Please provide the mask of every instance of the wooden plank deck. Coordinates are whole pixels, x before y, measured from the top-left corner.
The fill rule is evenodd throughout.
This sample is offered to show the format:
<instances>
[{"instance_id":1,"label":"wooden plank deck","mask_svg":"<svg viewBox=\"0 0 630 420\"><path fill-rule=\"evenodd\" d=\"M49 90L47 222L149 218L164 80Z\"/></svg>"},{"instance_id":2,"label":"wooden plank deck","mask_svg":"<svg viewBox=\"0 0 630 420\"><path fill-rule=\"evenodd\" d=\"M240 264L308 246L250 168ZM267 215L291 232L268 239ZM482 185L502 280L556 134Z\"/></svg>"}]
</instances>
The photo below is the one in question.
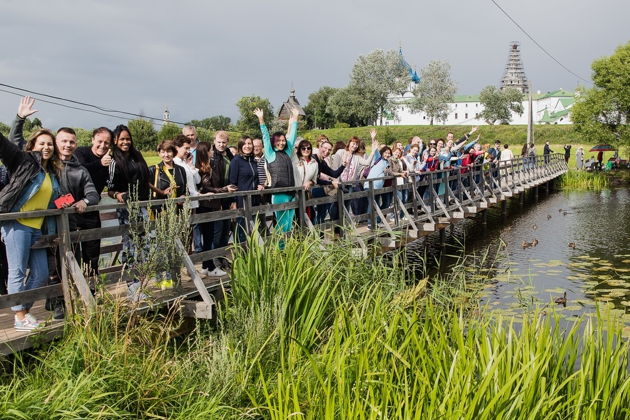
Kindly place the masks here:
<instances>
[{"instance_id":1,"label":"wooden plank deck","mask_svg":"<svg viewBox=\"0 0 630 420\"><path fill-rule=\"evenodd\" d=\"M34 302L31 312L40 322L44 320L46 325L34 331L15 331L13 313L8 309L0 310L0 355L7 355L33 347L41 343L50 341L62 335L64 327L64 320L53 320L53 313L44 309L45 299ZM182 283L180 287L162 291L154 283L149 283L146 289L146 294L150 297L146 300L139 303L136 310L143 311L156 310L166 305L173 304L178 300L182 301L196 298L199 294L191 279L186 272L182 269ZM212 292L228 286L230 281L228 276L221 277L206 277L202 279L208 291ZM126 282L118 282L106 286L106 292L122 302L126 302L127 290ZM197 269L202 268L198 264Z\"/></svg>"}]
</instances>

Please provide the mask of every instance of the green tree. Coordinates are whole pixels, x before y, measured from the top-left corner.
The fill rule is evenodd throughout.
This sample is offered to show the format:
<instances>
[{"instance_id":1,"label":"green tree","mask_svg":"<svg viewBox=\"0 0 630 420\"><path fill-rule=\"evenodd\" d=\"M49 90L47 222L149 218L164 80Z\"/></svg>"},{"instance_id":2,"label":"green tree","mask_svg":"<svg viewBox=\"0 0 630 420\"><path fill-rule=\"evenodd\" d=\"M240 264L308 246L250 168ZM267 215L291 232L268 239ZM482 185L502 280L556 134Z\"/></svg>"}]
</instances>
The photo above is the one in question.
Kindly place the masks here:
<instances>
[{"instance_id":1,"label":"green tree","mask_svg":"<svg viewBox=\"0 0 630 420\"><path fill-rule=\"evenodd\" d=\"M359 115L370 114L370 121L375 123L378 118L382 121L383 115L387 112L395 114L395 105L389 99L390 95L395 94L401 95L406 91L410 81L406 70L401 61L399 53L394 50L385 51L381 50L376 50L369 54L358 58L352 70L350 83L351 93L355 93L366 99L360 103L366 105L362 110L354 110L353 114Z\"/></svg>"},{"instance_id":2,"label":"green tree","mask_svg":"<svg viewBox=\"0 0 630 420\"><path fill-rule=\"evenodd\" d=\"M345 88L339 89L329 98L327 110L334 117L337 122L345 123L352 127L365 126L374 124L378 115L379 111L378 105L362 94L362 90L356 86L352 85Z\"/></svg>"},{"instance_id":3,"label":"green tree","mask_svg":"<svg viewBox=\"0 0 630 420\"><path fill-rule=\"evenodd\" d=\"M441 121L446 120L449 110L448 103L453 101L456 90L455 82L451 79L449 63L440 61L433 61L421 70L421 80L414 90L414 97L409 104L412 111L424 111L430 119L430 125L433 125L434 120Z\"/></svg>"},{"instance_id":4,"label":"green tree","mask_svg":"<svg viewBox=\"0 0 630 420\"><path fill-rule=\"evenodd\" d=\"M198 127L200 128L197 128L197 140L201 142L212 142L214 139L214 131L202 127Z\"/></svg>"},{"instance_id":5,"label":"green tree","mask_svg":"<svg viewBox=\"0 0 630 420\"><path fill-rule=\"evenodd\" d=\"M336 121L334 116L328 108L329 99L340 89L326 86L321 88L317 91L309 95L309 103L304 107L306 126L309 129L324 129L333 127Z\"/></svg>"},{"instance_id":6,"label":"green tree","mask_svg":"<svg viewBox=\"0 0 630 420\"><path fill-rule=\"evenodd\" d=\"M617 48L614 54L594 61L592 65L594 86L590 89L579 89L577 94L576 102L571 109L571 117L578 135L588 142L604 142L618 144L630 145L630 82L630 41L624 45Z\"/></svg>"},{"instance_id":7,"label":"green tree","mask_svg":"<svg viewBox=\"0 0 630 420\"><path fill-rule=\"evenodd\" d=\"M273 109L269 100L258 96L247 96L239 99L236 105L239 109L240 114L240 118L237 124L238 131L239 131L246 135L260 137L261 134L257 117L253 113L254 109L259 108L263 110L267 123L271 123L273 119Z\"/></svg>"},{"instance_id":8,"label":"green tree","mask_svg":"<svg viewBox=\"0 0 630 420\"><path fill-rule=\"evenodd\" d=\"M491 85L484 87L480 93L480 102L484 108L480 115L489 125L493 125L498 121L502 124L508 124L512 119L512 111L521 115L524 111L522 103L524 96L522 92L515 88L508 88L501 90Z\"/></svg>"},{"instance_id":9,"label":"green tree","mask_svg":"<svg viewBox=\"0 0 630 420\"><path fill-rule=\"evenodd\" d=\"M204 128L212 130L229 130L231 127L231 118L221 115L217 115L199 120L192 120L189 124L193 125L198 128Z\"/></svg>"},{"instance_id":10,"label":"green tree","mask_svg":"<svg viewBox=\"0 0 630 420\"><path fill-rule=\"evenodd\" d=\"M1 133L7 137L10 131L10 126L1 122L0 123L0 133Z\"/></svg>"},{"instance_id":11,"label":"green tree","mask_svg":"<svg viewBox=\"0 0 630 420\"><path fill-rule=\"evenodd\" d=\"M135 119L129 121L127 125L132 135L134 145L137 149L145 151L150 150L154 150L157 146L157 134L151 122L143 119Z\"/></svg>"},{"instance_id":12,"label":"green tree","mask_svg":"<svg viewBox=\"0 0 630 420\"><path fill-rule=\"evenodd\" d=\"M74 128L75 132L76 132L77 144L80 146L91 146L92 135L92 131L81 128Z\"/></svg>"},{"instance_id":13,"label":"green tree","mask_svg":"<svg viewBox=\"0 0 630 420\"><path fill-rule=\"evenodd\" d=\"M161 128L157 134L157 141L169 140L173 140L177 135L182 134L182 129L176 124L168 122L168 123L163 124Z\"/></svg>"}]
</instances>

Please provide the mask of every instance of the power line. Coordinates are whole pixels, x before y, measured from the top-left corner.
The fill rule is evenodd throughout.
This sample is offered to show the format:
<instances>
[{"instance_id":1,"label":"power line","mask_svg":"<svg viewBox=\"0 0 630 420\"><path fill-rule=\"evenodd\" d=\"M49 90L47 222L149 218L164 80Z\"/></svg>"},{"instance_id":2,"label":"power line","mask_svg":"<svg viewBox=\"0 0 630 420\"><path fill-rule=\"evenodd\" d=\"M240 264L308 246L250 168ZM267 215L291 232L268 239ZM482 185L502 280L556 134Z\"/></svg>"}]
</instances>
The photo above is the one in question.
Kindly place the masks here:
<instances>
[{"instance_id":1,"label":"power line","mask_svg":"<svg viewBox=\"0 0 630 420\"><path fill-rule=\"evenodd\" d=\"M36 95L71 103L73 104L85 106L96 109L101 112L101 115L106 115L116 118L129 119L118 116L114 116L106 113L116 113L135 117L148 119L154 121L162 122L163 119L130 112L112 109L108 109L104 107L70 99L34 91L27 89L3 83L0 83L0 86L2 86L15 90L28 93L32 95ZM47 101L40 99L40 101L70 108L89 112L100 113L95 111L85 109L61 104L57 102ZM173 121L168 121L172 123L182 125L187 125L183 122Z\"/></svg>"},{"instance_id":2,"label":"power line","mask_svg":"<svg viewBox=\"0 0 630 420\"><path fill-rule=\"evenodd\" d=\"M73 109L96 114L105 116L125 121L129 121L129 118L97 111L78 107L65 104L53 101L47 100L34 96L32 97L38 101L55 105L70 109ZM10 91L0 88L0 92L6 93L12 95L20 97L24 96L23 94ZM163 127L166 123L170 123L173 121L165 121L161 120L156 123Z\"/></svg>"},{"instance_id":3,"label":"power line","mask_svg":"<svg viewBox=\"0 0 630 420\"><path fill-rule=\"evenodd\" d=\"M490 0L496 7L500 9L502 13L506 15L530 40L537 46L548 56L552 59L564 69L571 74L588 83L590 83L590 81L582 77L576 73L571 70L561 62L554 56L548 51L527 32L524 28L503 9L495 0Z\"/></svg>"},{"instance_id":4,"label":"power line","mask_svg":"<svg viewBox=\"0 0 630 420\"><path fill-rule=\"evenodd\" d=\"M121 119L126 121L129 119L124 117L109 114L93 110L77 107L56 102L48 100L33 96L36 99L41 102L47 103L60 106L65 108L74 109L106 116L114 118ZM23 97L23 95L19 93L13 92L0 88L0 92L2 92L16 96Z\"/></svg>"}]
</instances>

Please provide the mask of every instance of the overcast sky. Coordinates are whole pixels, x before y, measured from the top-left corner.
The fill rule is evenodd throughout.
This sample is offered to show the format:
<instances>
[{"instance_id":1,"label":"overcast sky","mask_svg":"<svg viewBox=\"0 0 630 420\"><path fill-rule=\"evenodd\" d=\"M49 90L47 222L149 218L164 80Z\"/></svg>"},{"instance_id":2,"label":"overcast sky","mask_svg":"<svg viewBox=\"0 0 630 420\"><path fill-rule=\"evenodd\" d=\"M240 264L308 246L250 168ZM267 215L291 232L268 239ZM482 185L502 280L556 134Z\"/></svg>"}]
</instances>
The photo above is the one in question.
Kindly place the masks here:
<instances>
[{"instance_id":1,"label":"overcast sky","mask_svg":"<svg viewBox=\"0 0 630 420\"><path fill-rule=\"evenodd\" d=\"M167 106L174 121L185 121L221 114L237 119L236 100L245 95L259 95L270 99L275 109L285 100L292 84L301 103L306 105L309 94L323 86L344 87L348 82L350 71L357 57L378 49L397 49L401 43L407 61L418 70L432 60L448 60L460 94L476 94L486 85L499 83L507 58L509 41L520 40L525 71L535 90L574 89L579 81L536 48L489 0L380 1L336 0L278 1L106 0L0 0L2 50L0 57L0 83L112 108L159 117ZM630 0L541 0L519 1L497 0L532 36L573 71L590 80L590 63L596 58L611 54L616 47L630 40ZM122 120L38 102L39 118L51 129L66 125L91 129L100 125L114 126ZM19 98L0 91L0 121L10 122L15 114Z\"/></svg>"}]
</instances>

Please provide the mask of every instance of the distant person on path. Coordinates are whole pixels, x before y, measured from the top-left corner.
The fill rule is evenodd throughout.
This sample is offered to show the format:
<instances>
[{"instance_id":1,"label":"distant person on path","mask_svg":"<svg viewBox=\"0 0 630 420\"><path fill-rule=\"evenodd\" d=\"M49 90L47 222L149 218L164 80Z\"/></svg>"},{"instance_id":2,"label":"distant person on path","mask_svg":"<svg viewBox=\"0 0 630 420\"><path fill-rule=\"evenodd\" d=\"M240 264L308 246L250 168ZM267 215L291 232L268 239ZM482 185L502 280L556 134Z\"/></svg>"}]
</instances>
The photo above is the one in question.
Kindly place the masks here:
<instances>
[{"instance_id":1,"label":"distant person on path","mask_svg":"<svg viewBox=\"0 0 630 420\"><path fill-rule=\"evenodd\" d=\"M543 152L545 165L546 164L549 163L550 159L550 154L554 152L550 149L550 147L549 142L546 142L544 148Z\"/></svg>"},{"instance_id":2,"label":"distant person on path","mask_svg":"<svg viewBox=\"0 0 630 420\"><path fill-rule=\"evenodd\" d=\"M504 149L501 153L499 159L501 163L503 166L511 164L510 163L510 161L514 159L514 157L513 152L509 149L509 145L508 144L504 144Z\"/></svg>"},{"instance_id":3,"label":"distant person on path","mask_svg":"<svg viewBox=\"0 0 630 420\"><path fill-rule=\"evenodd\" d=\"M584 166L583 149L584 148L580 147L577 149L576 156L576 168L577 170L581 170L585 167Z\"/></svg>"},{"instance_id":4,"label":"distant person on path","mask_svg":"<svg viewBox=\"0 0 630 420\"><path fill-rule=\"evenodd\" d=\"M572 147L571 145L567 144L565 144L564 147L564 155L565 163L569 164L568 163L568 162L570 158L570 151Z\"/></svg>"},{"instance_id":5,"label":"distant person on path","mask_svg":"<svg viewBox=\"0 0 630 420\"><path fill-rule=\"evenodd\" d=\"M528 156L529 168L534 168L536 164L536 159L537 159L536 155L536 151L534 143L529 143L528 148L528 153L527 151Z\"/></svg>"}]
</instances>

